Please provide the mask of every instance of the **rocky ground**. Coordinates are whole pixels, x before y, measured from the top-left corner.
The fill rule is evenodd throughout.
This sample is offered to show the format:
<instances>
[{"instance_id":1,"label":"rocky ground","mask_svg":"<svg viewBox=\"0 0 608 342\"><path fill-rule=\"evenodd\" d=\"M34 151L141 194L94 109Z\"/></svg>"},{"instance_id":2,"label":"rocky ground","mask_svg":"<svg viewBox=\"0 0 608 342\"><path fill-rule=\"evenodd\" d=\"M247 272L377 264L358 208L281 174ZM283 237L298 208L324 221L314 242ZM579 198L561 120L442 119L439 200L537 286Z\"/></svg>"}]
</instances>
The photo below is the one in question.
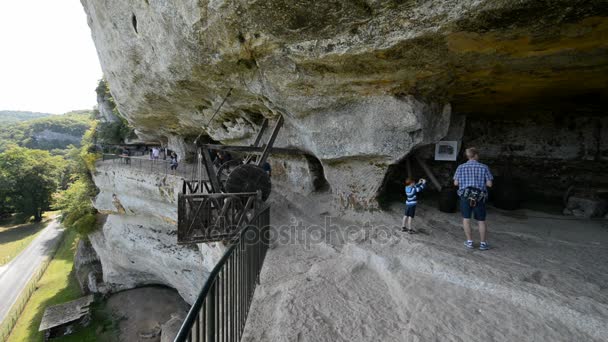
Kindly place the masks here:
<instances>
[{"instance_id":1,"label":"rocky ground","mask_svg":"<svg viewBox=\"0 0 608 342\"><path fill-rule=\"evenodd\" d=\"M119 341L162 341L172 341L187 312L188 306L175 290L162 287L142 287L121 292L114 294L108 299L107 304L115 319L119 321ZM176 327L174 323L177 319L178 323Z\"/></svg>"},{"instance_id":2,"label":"rocky ground","mask_svg":"<svg viewBox=\"0 0 608 342\"><path fill-rule=\"evenodd\" d=\"M300 210L275 197L272 220L276 226L275 243L268 254L247 322L244 341L590 341L604 341L608 333L605 322L608 318L608 225L605 220L578 220L531 210L508 212L489 210L490 241L494 249L485 252L464 249L459 214L443 214L427 203L419 206L415 224L425 232L415 235L404 235L398 230L402 208L397 202L389 212L356 216L333 217L328 225L328 215L312 205ZM354 222L370 222L372 228L354 224ZM322 197L307 202L324 203Z\"/></svg>"}]
</instances>

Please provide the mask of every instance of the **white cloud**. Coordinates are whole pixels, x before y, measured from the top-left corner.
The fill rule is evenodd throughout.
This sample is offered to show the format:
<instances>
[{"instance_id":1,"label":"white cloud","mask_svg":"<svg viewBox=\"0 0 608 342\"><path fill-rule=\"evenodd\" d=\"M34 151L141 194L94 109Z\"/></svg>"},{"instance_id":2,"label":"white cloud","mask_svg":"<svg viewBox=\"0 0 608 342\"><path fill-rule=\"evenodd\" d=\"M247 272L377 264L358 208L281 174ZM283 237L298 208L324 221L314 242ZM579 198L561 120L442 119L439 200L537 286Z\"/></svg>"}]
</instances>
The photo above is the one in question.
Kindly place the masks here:
<instances>
[{"instance_id":1,"label":"white cloud","mask_svg":"<svg viewBox=\"0 0 608 342\"><path fill-rule=\"evenodd\" d=\"M83 8L79 0L0 0L0 110L24 110L57 113L63 113L70 110L92 108L96 102L94 90L98 79L102 76L101 69Z\"/></svg>"}]
</instances>

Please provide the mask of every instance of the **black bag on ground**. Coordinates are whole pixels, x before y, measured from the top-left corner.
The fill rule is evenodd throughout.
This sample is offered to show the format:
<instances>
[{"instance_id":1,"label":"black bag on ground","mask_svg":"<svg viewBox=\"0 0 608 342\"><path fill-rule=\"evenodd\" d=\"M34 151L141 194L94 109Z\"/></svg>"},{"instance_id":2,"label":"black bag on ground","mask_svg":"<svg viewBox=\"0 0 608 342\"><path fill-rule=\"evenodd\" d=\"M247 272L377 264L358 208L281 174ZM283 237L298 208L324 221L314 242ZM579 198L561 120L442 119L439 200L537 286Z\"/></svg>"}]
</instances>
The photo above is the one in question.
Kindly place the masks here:
<instances>
[{"instance_id":1,"label":"black bag on ground","mask_svg":"<svg viewBox=\"0 0 608 342\"><path fill-rule=\"evenodd\" d=\"M456 212L457 208L457 201L458 197L456 189L451 188L443 188L440 193L439 202L439 210L442 212L451 213Z\"/></svg>"}]
</instances>

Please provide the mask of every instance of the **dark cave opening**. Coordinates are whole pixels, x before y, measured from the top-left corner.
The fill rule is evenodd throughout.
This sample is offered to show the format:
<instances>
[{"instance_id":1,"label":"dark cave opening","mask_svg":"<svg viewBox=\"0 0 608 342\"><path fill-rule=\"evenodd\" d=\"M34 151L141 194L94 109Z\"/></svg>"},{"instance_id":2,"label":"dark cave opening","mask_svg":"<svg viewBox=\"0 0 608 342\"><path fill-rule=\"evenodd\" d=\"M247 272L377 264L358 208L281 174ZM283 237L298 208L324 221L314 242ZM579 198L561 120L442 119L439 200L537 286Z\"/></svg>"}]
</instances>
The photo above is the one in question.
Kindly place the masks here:
<instances>
[{"instance_id":1,"label":"dark cave opening","mask_svg":"<svg viewBox=\"0 0 608 342\"><path fill-rule=\"evenodd\" d=\"M510 210L520 208L534 209L554 213L561 213L567 205L569 196L577 196L596 201L608 201L608 119L597 102L585 102L576 107L576 103L551 111L520 112L512 116L467 115L461 149L456 162L434 161L434 144L420 147L411 152L409 156L417 156L426 162L443 187L451 188L453 175L458 165L466 161L463 155L464 148L473 146L479 149L481 162L488 165L495 178L494 186L490 191L489 203L498 208ZM406 157L389 167L378 196L380 208L386 208L398 201L404 201L403 184L408 172ZM421 196L421 203L437 207L438 191L430 184L426 191ZM412 157L411 170L414 178L429 178Z\"/></svg>"},{"instance_id":2,"label":"dark cave opening","mask_svg":"<svg viewBox=\"0 0 608 342\"><path fill-rule=\"evenodd\" d=\"M311 175L314 192L326 192L330 190L330 186L325 176L324 169L319 159L312 155L306 154L305 153L305 157L308 164L309 171Z\"/></svg>"}]
</instances>

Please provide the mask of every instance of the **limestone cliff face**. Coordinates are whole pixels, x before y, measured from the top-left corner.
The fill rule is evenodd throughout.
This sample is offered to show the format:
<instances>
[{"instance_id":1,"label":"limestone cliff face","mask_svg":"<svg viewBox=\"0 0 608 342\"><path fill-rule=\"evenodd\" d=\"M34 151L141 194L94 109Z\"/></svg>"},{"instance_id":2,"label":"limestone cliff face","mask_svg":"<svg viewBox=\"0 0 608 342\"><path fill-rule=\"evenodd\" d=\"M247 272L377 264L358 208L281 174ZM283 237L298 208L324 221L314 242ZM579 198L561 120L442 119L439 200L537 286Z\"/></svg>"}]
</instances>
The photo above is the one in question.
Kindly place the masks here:
<instances>
[{"instance_id":1,"label":"limestone cliff face","mask_svg":"<svg viewBox=\"0 0 608 342\"><path fill-rule=\"evenodd\" d=\"M605 1L467 0L391 1L360 0L294 1L275 0L259 1L190 0L170 1L82 0L104 72L119 110L137 130L141 138L167 142L181 152L189 149L184 143L202 131L215 140L241 143L250 141L263 117L285 116L286 124L277 145L297 147L320 159L336 199L353 201L360 207L374 206L373 199L388 165L396 162L415 147L441 139L447 130L451 112L512 113L513 104L535 106L582 94L605 94L608 75L607 51L608 7ZM234 90L219 114L207 125L213 112L230 88Z\"/></svg>"},{"instance_id":2,"label":"limestone cliff face","mask_svg":"<svg viewBox=\"0 0 608 342\"><path fill-rule=\"evenodd\" d=\"M166 176L154 174L138 168L110 162L99 162L93 179L100 191L93 204L101 213L106 214L107 218L102 228L89 236L92 245L99 257L103 271L104 288L109 291L123 290L149 284L159 284L174 287L187 302L192 303L200 290L208 273L225 250L221 245L207 244L188 246L180 246L176 244L177 194L181 184L181 179L170 175Z\"/></svg>"},{"instance_id":3,"label":"limestone cliff face","mask_svg":"<svg viewBox=\"0 0 608 342\"><path fill-rule=\"evenodd\" d=\"M100 80L97 88L96 89L98 109L99 113L98 117L100 121L110 123L119 121L119 118L114 114L115 105L108 90L106 81L104 79Z\"/></svg>"}]
</instances>

